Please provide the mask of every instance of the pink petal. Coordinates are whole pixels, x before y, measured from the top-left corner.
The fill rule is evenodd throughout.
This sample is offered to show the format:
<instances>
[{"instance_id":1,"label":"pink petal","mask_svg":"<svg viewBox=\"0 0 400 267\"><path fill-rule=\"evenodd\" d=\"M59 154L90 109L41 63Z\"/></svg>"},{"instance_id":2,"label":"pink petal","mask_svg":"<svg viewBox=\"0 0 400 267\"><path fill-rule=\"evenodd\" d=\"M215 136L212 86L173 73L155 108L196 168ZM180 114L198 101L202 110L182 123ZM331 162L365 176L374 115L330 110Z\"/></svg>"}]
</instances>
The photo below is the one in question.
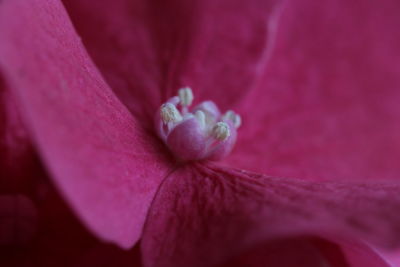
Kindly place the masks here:
<instances>
[{"instance_id":1,"label":"pink petal","mask_svg":"<svg viewBox=\"0 0 400 267\"><path fill-rule=\"evenodd\" d=\"M119 101L105 83L88 57L71 25L64 9L58 1L29 1L18 0L2 2L0 8L0 66L8 85L14 89L20 101L24 117L41 155L58 187L87 226L102 239L114 242L125 248L132 246L140 236L150 202L161 180L169 168L166 160L156 145L155 138L142 131L138 123Z\"/></svg>"},{"instance_id":2,"label":"pink petal","mask_svg":"<svg viewBox=\"0 0 400 267\"><path fill-rule=\"evenodd\" d=\"M95 8L91 0L64 0L69 13L89 52L113 89L135 115L147 117L164 101L170 96L174 95L180 86L190 86L194 89L197 100L213 99L225 110L238 103L252 86L262 70L268 45L268 21L279 1L273 0L225 0L221 1L205 0L188 1L184 0L153 1L139 0L105 0L97 1Z\"/></svg>"},{"instance_id":3,"label":"pink petal","mask_svg":"<svg viewBox=\"0 0 400 267\"><path fill-rule=\"evenodd\" d=\"M310 182L262 176L241 171L227 170L199 165L189 165L172 173L163 183L152 205L142 238L143 262L149 266L212 266L224 262L230 258L259 244L277 238L292 236L307 235L345 237L351 239L360 238L381 246L392 247L400 245L400 216L398 211L400 207L399 186L379 184L348 184L321 182Z\"/></svg>"},{"instance_id":4,"label":"pink petal","mask_svg":"<svg viewBox=\"0 0 400 267\"><path fill-rule=\"evenodd\" d=\"M86 48L111 88L132 113L138 118L140 118L143 125L153 130L153 117L161 103L169 97L162 91L165 75L161 70L162 66L154 42L154 37L149 27L149 21L152 15L149 11L150 2L146 1L118 0L98 0L95 4L90 0L69 0L63 1L74 24Z\"/></svg>"},{"instance_id":5,"label":"pink petal","mask_svg":"<svg viewBox=\"0 0 400 267\"><path fill-rule=\"evenodd\" d=\"M386 260L391 267L399 267L400 265L400 255L399 251L390 251L374 248L376 249L378 254Z\"/></svg>"},{"instance_id":6,"label":"pink petal","mask_svg":"<svg viewBox=\"0 0 400 267\"><path fill-rule=\"evenodd\" d=\"M236 150L229 159L229 164L277 176L298 177L318 179L399 179L400 169L398 162L400 155L400 109L398 104L400 100L400 36L398 32L400 24L400 2L395 0L373 1L361 1L331 0L321 1L304 0L300 1L288 1L277 20L274 38L274 45L265 68L264 78L256 90L245 99L242 107L237 110L242 116L244 122L239 135Z\"/></svg>"}]
</instances>

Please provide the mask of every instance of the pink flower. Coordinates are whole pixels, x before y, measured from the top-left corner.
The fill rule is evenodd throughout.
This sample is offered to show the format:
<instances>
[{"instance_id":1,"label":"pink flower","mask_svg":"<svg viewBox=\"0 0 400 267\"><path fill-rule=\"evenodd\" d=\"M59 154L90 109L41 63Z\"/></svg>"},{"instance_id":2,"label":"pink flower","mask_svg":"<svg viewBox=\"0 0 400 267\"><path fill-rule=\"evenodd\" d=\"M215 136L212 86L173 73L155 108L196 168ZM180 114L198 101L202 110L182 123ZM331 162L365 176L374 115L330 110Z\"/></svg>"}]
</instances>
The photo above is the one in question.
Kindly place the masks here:
<instances>
[{"instance_id":1,"label":"pink flower","mask_svg":"<svg viewBox=\"0 0 400 267\"><path fill-rule=\"evenodd\" d=\"M56 187L80 220L99 239L129 249L139 242L143 266L213 266L217 264L252 266L267 264L276 266L388 266L376 250L400 246L400 200L398 179L400 174L399 77L399 2L394 0L378 2L335 1L241 1L237 0L205 1L94 1L85 0L65 1L66 9L58 0L1 0L0 5L0 51L2 138L1 165L5 177L1 187L0 210L0 233L2 245L25 244L27 251L17 251L28 257L24 265L52 265L58 256L63 260L56 265L77 265L74 261L86 249L97 244L78 265L99 265L106 255L112 255L110 265L129 262L139 253L138 247L126 254L112 246L98 244L71 216L64 216L62 201L47 183L45 173L37 162L36 152ZM211 99L225 110L233 109L242 115L243 121L234 151L220 163L204 161L180 164L157 135L154 126L154 116L162 103L175 94L177 89L190 84L199 101ZM8 257L5 263L11 263L16 259Z\"/></svg>"}]
</instances>

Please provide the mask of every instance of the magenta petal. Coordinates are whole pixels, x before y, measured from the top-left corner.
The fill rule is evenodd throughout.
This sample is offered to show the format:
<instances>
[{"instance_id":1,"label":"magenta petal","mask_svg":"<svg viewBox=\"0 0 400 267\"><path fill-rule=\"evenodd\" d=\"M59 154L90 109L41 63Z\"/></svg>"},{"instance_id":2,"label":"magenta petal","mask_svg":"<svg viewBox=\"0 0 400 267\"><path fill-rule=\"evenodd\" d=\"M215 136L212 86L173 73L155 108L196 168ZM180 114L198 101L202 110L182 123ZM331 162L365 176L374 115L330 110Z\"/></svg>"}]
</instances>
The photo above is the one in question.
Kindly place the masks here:
<instances>
[{"instance_id":1,"label":"magenta petal","mask_svg":"<svg viewBox=\"0 0 400 267\"><path fill-rule=\"evenodd\" d=\"M399 267L400 265L400 255L399 251L392 252L394 251L379 250L375 248L375 249L380 256L386 260L391 267Z\"/></svg>"},{"instance_id":2,"label":"magenta petal","mask_svg":"<svg viewBox=\"0 0 400 267\"><path fill-rule=\"evenodd\" d=\"M318 183L261 176L241 171L225 170L197 165L191 165L178 170L169 176L164 182L154 201L147 221L142 239L143 261L148 266L214 266L258 244L275 238L302 235L312 235L359 238L384 246L400 246L400 216L398 212L400 205L399 186L392 185L362 184L345 185L338 183Z\"/></svg>"},{"instance_id":3,"label":"magenta petal","mask_svg":"<svg viewBox=\"0 0 400 267\"><path fill-rule=\"evenodd\" d=\"M105 83L88 57L71 25L64 9L58 1L32 1L14 0L0 3L0 67L8 84L14 89L19 98L25 119L42 157L59 188L69 201L73 208L91 230L102 238L116 243L125 248L132 246L140 236L149 205L154 193L167 170L167 162L155 148L155 141L141 130L138 124Z\"/></svg>"},{"instance_id":4,"label":"magenta petal","mask_svg":"<svg viewBox=\"0 0 400 267\"><path fill-rule=\"evenodd\" d=\"M251 0L247 1L229 0L216 1L212 0L195 0L191 1L181 0L154 1L138 0L102 0L96 2L96 12L93 12L93 2L89 0L64 0L65 4L71 17L91 55L111 86L134 113L139 114L149 110L149 106L155 108L169 96L173 95L180 86L191 86L199 99L211 99L222 105L224 111L239 101L253 87L262 70L266 59L269 41L268 34L268 24L277 4L282 1L272 0ZM150 104L143 107L141 99Z\"/></svg>"},{"instance_id":5,"label":"magenta petal","mask_svg":"<svg viewBox=\"0 0 400 267\"><path fill-rule=\"evenodd\" d=\"M235 151L228 159L232 165L277 176L313 178L362 180L369 179L399 179L400 169L398 162L400 155L400 109L398 104L400 100L400 36L398 32L400 25L400 2L395 0L373 1L363 1L331 0L324 1L303 0L299 1L288 1L277 20L274 38L274 46L264 70L264 79L259 85L236 111L242 115L243 123Z\"/></svg>"},{"instance_id":6,"label":"magenta petal","mask_svg":"<svg viewBox=\"0 0 400 267\"><path fill-rule=\"evenodd\" d=\"M163 48L163 56L169 59L169 81L172 87L182 84L191 86L194 90L199 99L209 99L216 102L222 110L235 109L237 104L241 103L244 96L256 85L258 80L263 73L263 68L268 56L271 40L269 34L269 28L282 1L278 0L222 0L218 1L210 0L198 0L192 1L176 0L174 1L160 1L163 5L159 9L154 24L158 26L159 31L155 34Z\"/></svg>"},{"instance_id":7,"label":"magenta petal","mask_svg":"<svg viewBox=\"0 0 400 267\"><path fill-rule=\"evenodd\" d=\"M161 68L164 64L158 57L159 52L155 46L150 24L152 15L149 6L156 1L128 0L99 0L94 4L92 0L65 0L64 3L73 23L82 39L84 45L113 91L134 115L142 120L142 125L152 128L152 120L155 110L171 95L167 95L162 90L165 83L164 79L166 72ZM173 88L175 93L178 88Z\"/></svg>"},{"instance_id":8,"label":"magenta petal","mask_svg":"<svg viewBox=\"0 0 400 267\"><path fill-rule=\"evenodd\" d=\"M321 239L316 239L312 240L313 245L318 248L320 252L324 257L329 264L329 266L336 267L341 267L345 266L352 267L389 267L388 263L377 252L364 242L357 242L354 240L339 240L335 237L331 235L330 240L332 242L327 242Z\"/></svg>"}]
</instances>

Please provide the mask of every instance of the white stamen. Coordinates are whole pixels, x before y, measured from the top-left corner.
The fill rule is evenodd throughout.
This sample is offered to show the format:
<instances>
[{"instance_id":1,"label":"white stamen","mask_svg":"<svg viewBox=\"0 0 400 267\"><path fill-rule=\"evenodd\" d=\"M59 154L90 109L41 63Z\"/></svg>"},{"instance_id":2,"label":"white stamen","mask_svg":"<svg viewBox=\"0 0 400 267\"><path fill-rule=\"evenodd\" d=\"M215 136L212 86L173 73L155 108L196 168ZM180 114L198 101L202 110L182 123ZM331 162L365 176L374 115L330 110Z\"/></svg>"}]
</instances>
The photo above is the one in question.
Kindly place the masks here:
<instances>
[{"instance_id":1,"label":"white stamen","mask_svg":"<svg viewBox=\"0 0 400 267\"><path fill-rule=\"evenodd\" d=\"M170 103L166 103L161 106L160 113L162 121L166 124L171 123L171 122L174 123L178 122L182 120L182 117L180 113L174 105Z\"/></svg>"},{"instance_id":2,"label":"white stamen","mask_svg":"<svg viewBox=\"0 0 400 267\"><path fill-rule=\"evenodd\" d=\"M222 116L223 120L230 120L233 124L236 127L234 128L239 128L241 124L241 119L240 115L237 114L231 110L229 110Z\"/></svg>"},{"instance_id":3,"label":"white stamen","mask_svg":"<svg viewBox=\"0 0 400 267\"><path fill-rule=\"evenodd\" d=\"M180 103L182 106L183 107L187 107L191 105L194 97L193 98L193 94L191 88L187 87L186 87L179 89L178 94L180 99Z\"/></svg>"},{"instance_id":4,"label":"white stamen","mask_svg":"<svg viewBox=\"0 0 400 267\"><path fill-rule=\"evenodd\" d=\"M206 117L203 111L199 110L197 110L194 115L198 121L202 129L204 129L206 125L206 120L205 122Z\"/></svg>"},{"instance_id":5,"label":"white stamen","mask_svg":"<svg viewBox=\"0 0 400 267\"><path fill-rule=\"evenodd\" d=\"M156 129L159 136L176 156L180 160L184 161L201 160L205 159L216 160L220 159L228 155L231 151L234 145L237 133L237 129L241 124L241 117L233 111L229 110L222 116L219 109L213 101L208 100L201 103L195 107L191 108L194 96L192 90L188 87L179 88L177 95L170 98L160 107L158 116L156 116Z\"/></svg>"},{"instance_id":6,"label":"white stamen","mask_svg":"<svg viewBox=\"0 0 400 267\"><path fill-rule=\"evenodd\" d=\"M230 133L229 126L224 122L217 122L214 126L211 133L213 137L221 141L223 141L227 139L230 135Z\"/></svg>"}]
</instances>

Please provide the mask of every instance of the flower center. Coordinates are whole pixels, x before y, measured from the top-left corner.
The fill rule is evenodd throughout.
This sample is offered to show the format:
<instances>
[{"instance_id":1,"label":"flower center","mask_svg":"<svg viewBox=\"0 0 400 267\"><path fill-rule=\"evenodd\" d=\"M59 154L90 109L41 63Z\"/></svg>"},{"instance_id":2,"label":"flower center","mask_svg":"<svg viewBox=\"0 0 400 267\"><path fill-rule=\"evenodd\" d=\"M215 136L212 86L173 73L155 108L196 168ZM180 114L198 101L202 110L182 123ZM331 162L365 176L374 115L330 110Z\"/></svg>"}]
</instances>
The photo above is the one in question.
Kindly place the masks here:
<instances>
[{"instance_id":1,"label":"flower center","mask_svg":"<svg viewBox=\"0 0 400 267\"><path fill-rule=\"evenodd\" d=\"M156 121L157 133L175 155L177 157L182 160L197 160L208 159L217 160L223 158L231 152L236 141L237 131L241 124L241 117L230 109L222 115L215 103L211 101L205 101L191 109L190 107L194 98L192 90L188 87L178 90L178 95L171 98L165 103L161 105Z\"/></svg>"}]
</instances>

